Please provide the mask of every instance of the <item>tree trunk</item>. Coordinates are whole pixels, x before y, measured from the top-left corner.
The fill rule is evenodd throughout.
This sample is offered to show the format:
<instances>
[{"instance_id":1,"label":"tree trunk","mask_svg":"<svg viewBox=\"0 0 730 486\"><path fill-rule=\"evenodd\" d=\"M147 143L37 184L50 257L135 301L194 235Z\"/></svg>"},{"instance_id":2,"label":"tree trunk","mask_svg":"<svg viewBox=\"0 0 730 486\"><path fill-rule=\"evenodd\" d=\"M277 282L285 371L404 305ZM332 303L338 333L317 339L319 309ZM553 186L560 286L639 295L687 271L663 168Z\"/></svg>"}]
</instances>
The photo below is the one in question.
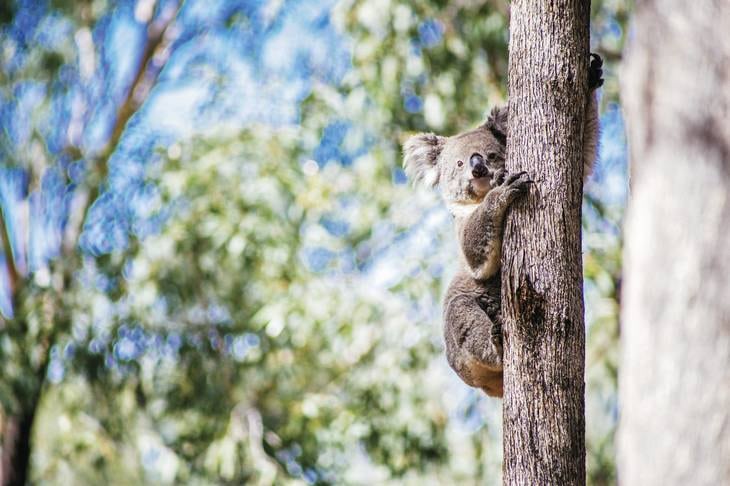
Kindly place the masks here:
<instances>
[{"instance_id":1,"label":"tree trunk","mask_svg":"<svg viewBox=\"0 0 730 486\"><path fill-rule=\"evenodd\" d=\"M730 5L727 1L689 2L674 0L660 2L646 0L638 3L635 19L636 34L628 53L623 89L632 162L632 189L627 218L622 319L622 355L620 374L621 421L619 431L619 474L623 485L730 485L730 44L727 33L730 22Z\"/></svg>"},{"instance_id":2,"label":"tree trunk","mask_svg":"<svg viewBox=\"0 0 730 486\"><path fill-rule=\"evenodd\" d=\"M504 426L504 485L585 484L584 354L585 336L583 311L581 241L582 162L584 111L588 94L589 39L589 2L577 0L516 0L511 3L509 70L509 122L507 150L507 168L510 173L526 169L535 183L526 200L516 203L508 215L505 230L502 280L505 353L503 418Z\"/></svg>"},{"instance_id":3,"label":"tree trunk","mask_svg":"<svg viewBox=\"0 0 730 486\"><path fill-rule=\"evenodd\" d=\"M32 428L37 408L35 404L31 407L18 414L6 417L3 425L2 444L2 460L0 472L0 486L22 486L27 483L31 449L31 440Z\"/></svg>"}]
</instances>

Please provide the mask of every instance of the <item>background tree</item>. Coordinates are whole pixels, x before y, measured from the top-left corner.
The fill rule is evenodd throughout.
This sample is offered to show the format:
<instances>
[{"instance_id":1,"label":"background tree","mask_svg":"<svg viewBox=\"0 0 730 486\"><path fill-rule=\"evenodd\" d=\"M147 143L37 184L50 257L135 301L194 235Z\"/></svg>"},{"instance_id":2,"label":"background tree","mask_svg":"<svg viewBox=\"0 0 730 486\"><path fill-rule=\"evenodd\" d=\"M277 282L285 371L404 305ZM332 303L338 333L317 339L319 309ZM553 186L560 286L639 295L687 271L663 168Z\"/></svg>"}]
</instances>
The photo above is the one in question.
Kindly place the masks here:
<instances>
[{"instance_id":1,"label":"background tree","mask_svg":"<svg viewBox=\"0 0 730 486\"><path fill-rule=\"evenodd\" d=\"M710 2L698 10L682 2L658 3L648 0L638 3L635 28L636 34L629 51L624 83L632 161L632 193L627 224L626 281L624 292L621 387L620 472L624 485L690 484L722 484L730 481L730 435L726 432L730 417L730 286L728 275L730 269L730 82L727 74L730 52L724 27L730 24L730 6L725 2Z\"/></svg>"},{"instance_id":2,"label":"background tree","mask_svg":"<svg viewBox=\"0 0 730 486\"><path fill-rule=\"evenodd\" d=\"M543 2L511 2L509 77L509 126L507 171L527 170L536 185L525 202L517 203L506 219L502 276L505 354L504 439L504 484L585 484L585 446L584 381L585 335L583 312L581 244L581 212L583 169L583 130L585 105L588 99L589 4L581 1Z\"/></svg>"},{"instance_id":3,"label":"background tree","mask_svg":"<svg viewBox=\"0 0 730 486\"><path fill-rule=\"evenodd\" d=\"M103 10L88 4L63 3L57 6L68 14L66 26L50 21L38 27L47 44L37 51L26 49L30 34L22 29L40 21L34 5L9 5L11 19L14 15L16 23L5 30L19 29L21 36L5 41L10 48L3 81L7 106L4 118L9 125L2 138L2 153L11 164L6 175L14 186L4 188L1 228L8 282L7 289L11 319L3 327L4 348L0 357L7 362L3 408L5 416L2 456L2 480L4 484L25 484L29 465L31 432L51 358L52 349L59 334L68 332L72 323L69 308L63 303L80 262L74 250L89 209L96 202L108 172L109 158L118 146L124 128L145 100L165 63L164 53L175 39L171 27L178 12L175 4L167 4L154 15L154 5L135 11L135 17L144 27L143 47L133 80L119 100L115 114L106 122L109 135L105 141L85 152L80 127L94 115L83 107L94 95L83 91L67 95L74 78L82 84L95 74L94 43L89 27L97 22ZM63 67L74 54L69 42L59 42L60 30L77 27L78 70L63 77ZM68 110L68 97L78 104L64 130L55 130L50 125ZM70 167L80 156L86 156L89 169L73 182ZM29 116L26 110L43 119L41 123L10 123L13 116ZM33 238L50 237L48 242L33 245L23 230L29 226ZM55 186L56 191L44 191L44 186ZM62 257L49 261L50 255ZM22 200L30 192L29 202Z\"/></svg>"}]
</instances>

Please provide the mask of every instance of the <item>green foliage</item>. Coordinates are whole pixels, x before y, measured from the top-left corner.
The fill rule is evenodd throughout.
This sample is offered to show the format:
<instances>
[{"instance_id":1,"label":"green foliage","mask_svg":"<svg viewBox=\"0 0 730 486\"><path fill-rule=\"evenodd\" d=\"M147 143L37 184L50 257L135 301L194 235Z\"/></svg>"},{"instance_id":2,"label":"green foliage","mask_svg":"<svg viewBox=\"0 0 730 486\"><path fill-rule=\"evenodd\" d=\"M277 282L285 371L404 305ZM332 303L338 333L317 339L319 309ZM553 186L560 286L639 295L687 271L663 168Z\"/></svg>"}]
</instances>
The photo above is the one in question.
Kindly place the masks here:
<instances>
[{"instance_id":1,"label":"green foliage","mask_svg":"<svg viewBox=\"0 0 730 486\"><path fill-rule=\"evenodd\" d=\"M366 155L347 168L335 163L305 174L300 132L274 132L261 126L242 134L198 140L169 147L149 182L160 189L159 204L149 211L176 208L161 232L134 246L124 258L111 258L105 269L89 262L88 273L126 274L117 299L94 289L78 287L73 321L95 323L84 341L78 342L73 361L75 372L86 376L99 395L135 393L136 415L143 416L173 461L177 481L200 481L213 477L235 482L259 478L256 471L269 470L276 476L307 474L325 483L346 475L352 457L361 456L384 468L383 474L399 476L445 462L448 456L444 433L447 412L429 365L437 351L431 331L409 319L407 302L384 290L369 290L366 276L308 271L302 251L319 244L338 252L352 244L350 236L338 238L323 231L320 221L339 204L356 198L363 207L357 213L368 219L372 178L378 162ZM114 425L116 407L101 420L106 437L122 443L133 440L140 430ZM133 358L124 354L123 347L162 340L168 343L180 338L179 346L148 347ZM407 197L402 188L382 188L379 197L394 203ZM375 223L353 223L353 234ZM94 361L108 368L101 376ZM102 350L90 343L105 342Z\"/></svg>"},{"instance_id":2,"label":"green foliage","mask_svg":"<svg viewBox=\"0 0 730 486\"><path fill-rule=\"evenodd\" d=\"M364 88L372 105L367 106L383 112L381 124L394 126L399 130L436 130L452 133L481 121L487 107L503 101L506 90L507 64L506 60L508 32L505 7L496 2L424 2L349 0L338 4L343 23L353 38L353 62L356 70L348 80L357 89L351 90L351 96L360 94L357 88ZM407 100L414 95L422 100L423 110L409 113Z\"/></svg>"}]
</instances>

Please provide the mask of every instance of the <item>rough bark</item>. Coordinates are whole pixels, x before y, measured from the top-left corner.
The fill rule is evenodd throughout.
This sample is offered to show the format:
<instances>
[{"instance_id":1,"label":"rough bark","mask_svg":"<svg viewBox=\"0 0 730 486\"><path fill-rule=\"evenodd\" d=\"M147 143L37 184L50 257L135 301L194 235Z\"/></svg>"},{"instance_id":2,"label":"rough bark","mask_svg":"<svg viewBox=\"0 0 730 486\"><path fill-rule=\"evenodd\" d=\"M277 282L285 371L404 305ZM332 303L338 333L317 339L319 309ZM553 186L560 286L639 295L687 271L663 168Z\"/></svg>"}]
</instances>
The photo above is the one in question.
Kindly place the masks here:
<instances>
[{"instance_id":1,"label":"rough bark","mask_svg":"<svg viewBox=\"0 0 730 486\"><path fill-rule=\"evenodd\" d=\"M678 0L660 1L639 1L635 18L635 37L628 51L622 89L626 111L631 158L632 188L627 217L622 316L622 352L620 376L621 421L619 431L619 475L623 485L730 485L730 45L727 32L730 25L730 5L727 1L689 2Z\"/></svg>"},{"instance_id":2,"label":"rough bark","mask_svg":"<svg viewBox=\"0 0 730 486\"><path fill-rule=\"evenodd\" d=\"M517 485L536 484L585 485L584 355L585 339L583 309L581 243L582 157L584 110L588 94L589 35L589 2L577 0L518 0L511 3L509 70L509 127L507 168L509 172L526 170L535 182L528 197L515 205L508 216L505 229L502 279L505 353L503 418L504 424L504 484Z\"/></svg>"}]
</instances>

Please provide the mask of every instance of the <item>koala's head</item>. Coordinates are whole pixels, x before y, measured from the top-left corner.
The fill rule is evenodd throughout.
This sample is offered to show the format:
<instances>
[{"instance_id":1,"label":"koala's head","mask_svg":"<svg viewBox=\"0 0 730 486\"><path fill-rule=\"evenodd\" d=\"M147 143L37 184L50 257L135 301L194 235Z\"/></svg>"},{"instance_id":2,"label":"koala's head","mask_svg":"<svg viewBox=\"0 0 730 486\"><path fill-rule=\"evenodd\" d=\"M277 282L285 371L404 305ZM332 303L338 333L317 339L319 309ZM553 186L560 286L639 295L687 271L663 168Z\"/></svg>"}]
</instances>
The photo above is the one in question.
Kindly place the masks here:
<instances>
[{"instance_id":1,"label":"koala's head","mask_svg":"<svg viewBox=\"0 0 730 486\"><path fill-rule=\"evenodd\" d=\"M413 136L404 144L404 164L405 172L411 180L423 183L428 186L438 186L443 198L448 203L462 204L480 202L491 188L490 182L493 174L499 169L504 167L506 143L507 108L494 108L485 123L473 130L449 137L426 133Z\"/></svg>"}]
</instances>

